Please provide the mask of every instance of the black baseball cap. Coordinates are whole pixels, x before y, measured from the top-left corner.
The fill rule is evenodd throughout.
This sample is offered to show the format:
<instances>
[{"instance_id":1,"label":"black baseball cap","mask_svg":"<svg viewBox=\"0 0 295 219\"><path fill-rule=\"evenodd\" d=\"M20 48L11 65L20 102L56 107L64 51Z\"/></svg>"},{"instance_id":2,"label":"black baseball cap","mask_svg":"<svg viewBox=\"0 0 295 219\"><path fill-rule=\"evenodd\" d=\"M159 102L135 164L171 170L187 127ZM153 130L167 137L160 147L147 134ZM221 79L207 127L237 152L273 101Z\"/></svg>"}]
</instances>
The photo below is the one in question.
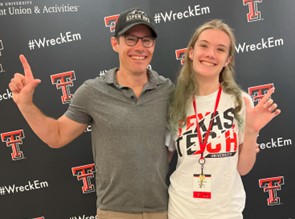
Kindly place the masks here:
<instances>
[{"instance_id":1,"label":"black baseball cap","mask_svg":"<svg viewBox=\"0 0 295 219\"><path fill-rule=\"evenodd\" d=\"M118 19L116 23L115 30L115 37L123 35L123 34L131 28L137 25L142 24L148 26L151 31L153 37L156 38L157 36L157 34L153 25L151 17L145 12L142 9L138 8L133 8L125 11L120 14Z\"/></svg>"}]
</instances>

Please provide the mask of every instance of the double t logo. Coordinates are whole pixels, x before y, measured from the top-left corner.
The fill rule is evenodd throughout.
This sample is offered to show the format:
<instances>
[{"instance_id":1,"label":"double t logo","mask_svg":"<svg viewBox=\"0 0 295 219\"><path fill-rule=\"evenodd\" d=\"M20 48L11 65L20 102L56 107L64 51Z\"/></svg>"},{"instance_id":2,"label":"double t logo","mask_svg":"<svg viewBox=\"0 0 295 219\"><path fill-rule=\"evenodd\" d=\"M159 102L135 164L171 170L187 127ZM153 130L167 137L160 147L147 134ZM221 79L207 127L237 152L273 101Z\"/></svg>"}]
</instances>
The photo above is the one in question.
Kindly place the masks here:
<instances>
[{"instance_id":1,"label":"double t logo","mask_svg":"<svg viewBox=\"0 0 295 219\"><path fill-rule=\"evenodd\" d=\"M20 145L24 143L23 142L22 139L25 138L23 130L17 130L9 132L1 133L1 138L2 142L5 142L7 147L11 147L12 150L11 157L13 161L24 159L24 155L22 151L20 149Z\"/></svg>"},{"instance_id":2,"label":"double t logo","mask_svg":"<svg viewBox=\"0 0 295 219\"><path fill-rule=\"evenodd\" d=\"M268 192L269 197L267 200L267 202L269 206L278 205L280 204L280 199L277 195L277 191L280 190L281 190L281 186L284 185L284 178L283 176L279 176L277 177L268 178L260 179L259 182L259 186L261 189L262 187L264 192Z\"/></svg>"},{"instance_id":3,"label":"double t logo","mask_svg":"<svg viewBox=\"0 0 295 219\"><path fill-rule=\"evenodd\" d=\"M247 21L250 22L261 20L261 13L258 9L258 3L262 3L262 0L243 0L243 6L248 5L249 13L247 15Z\"/></svg>"}]
</instances>

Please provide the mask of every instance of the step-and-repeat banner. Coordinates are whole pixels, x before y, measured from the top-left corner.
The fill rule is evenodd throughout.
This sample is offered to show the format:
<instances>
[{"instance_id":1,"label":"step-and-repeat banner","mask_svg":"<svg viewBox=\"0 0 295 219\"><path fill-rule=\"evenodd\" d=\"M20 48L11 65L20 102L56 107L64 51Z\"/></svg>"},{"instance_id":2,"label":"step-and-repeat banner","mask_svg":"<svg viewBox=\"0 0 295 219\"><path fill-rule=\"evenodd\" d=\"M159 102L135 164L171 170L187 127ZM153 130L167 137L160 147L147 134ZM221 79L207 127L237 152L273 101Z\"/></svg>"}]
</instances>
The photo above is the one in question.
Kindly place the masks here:
<instances>
[{"instance_id":1,"label":"step-and-repeat banner","mask_svg":"<svg viewBox=\"0 0 295 219\"><path fill-rule=\"evenodd\" d=\"M52 149L39 140L26 123L13 101L8 85L15 72L23 72L18 58L19 54L25 54L33 70L35 77L41 79L42 83L37 87L34 98L35 102L45 114L57 118L66 110L74 92L87 79L103 75L108 69L118 66L118 56L111 50L110 41L119 12L128 8L137 6L142 8L151 14L159 35L153 60L150 67L174 81L181 65L188 41L197 26L212 18L221 18L234 29L237 38L236 53L236 65L237 79L242 88L249 93L255 104L271 86L277 87L273 97L282 110L282 114L265 127L258 138L260 149L254 169L243 179L247 195L247 201L244 215L244 219L295 219L295 178L294 171L295 161L294 157L295 89L295 0L181 0L56 0L5 1L1 0L0 5L0 219L56 219L95 218L95 168L91 152L90 127L83 134L70 144L60 149Z\"/></svg>"}]
</instances>

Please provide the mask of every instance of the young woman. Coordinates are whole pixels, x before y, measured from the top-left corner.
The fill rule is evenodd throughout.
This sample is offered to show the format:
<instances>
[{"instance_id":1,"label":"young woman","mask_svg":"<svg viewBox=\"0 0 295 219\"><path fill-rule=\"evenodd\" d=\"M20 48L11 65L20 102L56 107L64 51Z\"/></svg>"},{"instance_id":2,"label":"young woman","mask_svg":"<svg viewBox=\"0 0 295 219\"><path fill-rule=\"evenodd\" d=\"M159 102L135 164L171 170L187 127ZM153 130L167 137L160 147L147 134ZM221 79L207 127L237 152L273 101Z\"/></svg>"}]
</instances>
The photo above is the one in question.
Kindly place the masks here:
<instances>
[{"instance_id":1,"label":"young woman","mask_svg":"<svg viewBox=\"0 0 295 219\"><path fill-rule=\"evenodd\" d=\"M170 177L169 200L169 219L241 219L245 203L245 193L240 175L246 175L252 168L255 162L258 148L256 142L259 131L276 116L281 112L270 97L275 90L271 88L254 108L250 96L243 92L234 80L234 65L235 37L230 27L220 20L211 20L198 28L193 35L188 45L184 63L177 81L176 88L170 108L170 119L173 136L173 144L168 148L172 151L177 150L178 158L176 170Z\"/></svg>"}]
</instances>

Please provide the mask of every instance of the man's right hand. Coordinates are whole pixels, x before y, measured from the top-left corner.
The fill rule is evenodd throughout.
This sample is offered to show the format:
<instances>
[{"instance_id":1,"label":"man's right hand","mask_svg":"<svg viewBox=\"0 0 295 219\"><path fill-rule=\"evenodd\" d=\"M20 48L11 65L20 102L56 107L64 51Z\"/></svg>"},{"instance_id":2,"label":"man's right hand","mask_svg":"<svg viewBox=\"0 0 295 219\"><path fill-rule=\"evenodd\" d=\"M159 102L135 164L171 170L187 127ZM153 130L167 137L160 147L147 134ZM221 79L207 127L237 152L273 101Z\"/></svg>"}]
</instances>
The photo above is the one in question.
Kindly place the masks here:
<instances>
[{"instance_id":1,"label":"man's right hand","mask_svg":"<svg viewBox=\"0 0 295 219\"><path fill-rule=\"evenodd\" d=\"M13 99L16 104L20 106L23 105L27 105L32 104L33 98L33 96L35 89L41 81L40 79L35 79L32 72L31 68L27 60L24 55L20 55L19 57L22 64L24 70L24 74L19 73L15 73L14 76L9 84L9 87L12 92Z\"/></svg>"}]
</instances>

